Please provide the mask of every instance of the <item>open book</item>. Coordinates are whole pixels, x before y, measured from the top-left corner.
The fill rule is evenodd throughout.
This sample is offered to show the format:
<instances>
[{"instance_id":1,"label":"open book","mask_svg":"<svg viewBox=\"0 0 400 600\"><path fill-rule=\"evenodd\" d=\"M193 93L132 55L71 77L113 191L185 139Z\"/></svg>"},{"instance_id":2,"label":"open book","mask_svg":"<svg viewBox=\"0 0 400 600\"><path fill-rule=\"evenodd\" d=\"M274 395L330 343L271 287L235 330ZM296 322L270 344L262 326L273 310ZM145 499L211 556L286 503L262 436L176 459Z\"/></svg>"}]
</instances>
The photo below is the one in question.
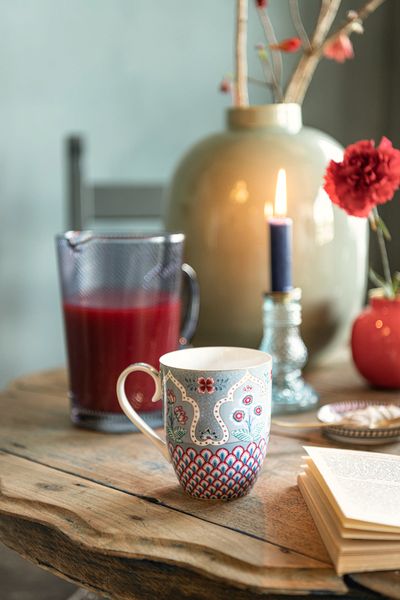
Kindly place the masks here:
<instances>
[{"instance_id":1,"label":"open book","mask_svg":"<svg viewBox=\"0 0 400 600\"><path fill-rule=\"evenodd\" d=\"M309 456L305 460L304 472L298 476L298 484L338 574L361 571L400 569L400 456L370 452L365 452L330 448L304 447Z\"/></svg>"}]
</instances>

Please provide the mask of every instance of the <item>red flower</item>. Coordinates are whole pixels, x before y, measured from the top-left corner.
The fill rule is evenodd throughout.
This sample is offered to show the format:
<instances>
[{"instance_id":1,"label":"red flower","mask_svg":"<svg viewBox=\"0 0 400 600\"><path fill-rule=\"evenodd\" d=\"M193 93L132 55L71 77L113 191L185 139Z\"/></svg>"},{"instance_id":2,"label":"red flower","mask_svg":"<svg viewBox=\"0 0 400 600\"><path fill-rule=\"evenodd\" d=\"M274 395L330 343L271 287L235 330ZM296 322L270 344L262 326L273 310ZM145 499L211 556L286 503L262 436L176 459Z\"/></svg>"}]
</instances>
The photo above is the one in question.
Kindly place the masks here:
<instances>
[{"instance_id":1,"label":"red flower","mask_svg":"<svg viewBox=\"0 0 400 600\"><path fill-rule=\"evenodd\" d=\"M244 419L245 415L244 411L238 410L233 413L233 418L238 422L242 421Z\"/></svg>"},{"instance_id":2,"label":"red flower","mask_svg":"<svg viewBox=\"0 0 400 600\"><path fill-rule=\"evenodd\" d=\"M248 405L252 403L253 401L253 397L250 395L248 395L244 397L242 401L244 403L242 404Z\"/></svg>"},{"instance_id":3,"label":"red flower","mask_svg":"<svg viewBox=\"0 0 400 600\"><path fill-rule=\"evenodd\" d=\"M214 384L214 379L210 377L206 378L202 377L199 377L197 381L198 385L198 391L201 395L206 393L210 394L214 392L215 391Z\"/></svg>"},{"instance_id":4,"label":"red flower","mask_svg":"<svg viewBox=\"0 0 400 600\"><path fill-rule=\"evenodd\" d=\"M324 47L323 53L326 58L334 60L340 63L344 62L348 59L354 58L354 52L351 40L346 34L341 34L335 38Z\"/></svg>"},{"instance_id":5,"label":"red flower","mask_svg":"<svg viewBox=\"0 0 400 600\"><path fill-rule=\"evenodd\" d=\"M262 414L262 407L259 405L254 408L254 413L258 416Z\"/></svg>"},{"instance_id":6,"label":"red flower","mask_svg":"<svg viewBox=\"0 0 400 600\"><path fill-rule=\"evenodd\" d=\"M268 2L267 0L255 0L256 6L258 8L262 9L267 8Z\"/></svg>"},{"instance_id":7,"label":"red flower","mask_svg":"<svg viewBox=\"0 0 400 600\"><path fill-rule=\"evenodd\" d=\"M301 39L297 37L285 39L280 42L276 44L271 44L270 47L273 50L277 50L289 53L293 53L299 50L302 45Z\"/></svg>"},{"instance_id":8,"label":"red flower","mask_svg":"<svg viewBox=\"0 0 400 600\"><path fill-rule=\"evenodd\" d=\"M376 205L385 203L393 197L395 190L400 186L400 151L393 148L392 143L384 136L376 149L373 141L365 140L360 141L347 147L342 163L331 161L326 170L324 188L333 203L338 205L350 215L361 217L367 217Z\"/></svg>"}]
</instances>

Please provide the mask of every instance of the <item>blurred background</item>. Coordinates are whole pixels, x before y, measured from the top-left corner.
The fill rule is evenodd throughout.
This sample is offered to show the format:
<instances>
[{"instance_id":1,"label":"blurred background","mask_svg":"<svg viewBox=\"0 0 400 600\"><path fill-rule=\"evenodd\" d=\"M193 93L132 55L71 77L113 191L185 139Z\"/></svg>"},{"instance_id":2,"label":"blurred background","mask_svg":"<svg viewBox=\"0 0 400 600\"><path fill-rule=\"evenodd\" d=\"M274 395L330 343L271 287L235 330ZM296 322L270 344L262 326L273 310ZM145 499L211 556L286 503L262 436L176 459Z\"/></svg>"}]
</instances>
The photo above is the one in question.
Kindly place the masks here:
<instances>
[{"instance_id":1,"label":"blurred background","mask_svg":"<svg viewBox=\"0 0 400 600\"><path fill-rule=\"evenodd\" d=\"M224 108L229 105L229 97L218 92L220 79L233 71L234 0L153 0L0 0L0 386L22 373L62 365L65 359L53 236L67 227L65 138L73 134L83 135L86 145L86 177L91 181L124 183L140 187L144 184L165 187L179 158L195 141L224 126ZM304 122L328 132L344 145L359 139L387 136L400 146L400 2L388 0L366 22L365 35L353 36L356 57L343 65L325 60L320 64L304 104ZM1 597L5 600L66 598L74 587L57 581L49 575L30 567L21 579L23 564L2 549L0 565ZM395 236L389 251L392 265L400 269L400 236L396 236L400 220L400 211L397 199L381 211ZM271 0L269 11L279 39L294 35L286 1ZM249 38L250 75L261 77L261 70L253 47L264 38L255 11L250 9ZM305 24L310 28L320 3L316 0L301 2ZM252 87L252 103L271 101L264 89ZM341 12L360 6L361 2L344 0ZM297 59L285 57L286 77Z\"/></svg>"},{"instance_id":2,"label":"blurred background","mask_svg":"<svg viewBox=\"0 0 400 600\"><path fill-rule=\"evenodd\" d=\"M217 91L222 77L233 71L234 0L171 0L167 2L142 0L0 0L0 8L0 320L0 385L4 386L9 379L32 370L51 367L65 363L53 236L66 228L65 185L65 136L81 134L86 142L86 178L94 181L165 186L178 159L195 141L224 126L224 108L229 105L229 97ZM400 145L399 110L400 2L389 0L366 21L364 35L352 36L356 57L342 65L326 60L320 64L304 104L304 123L327 131L344 145L361 138L379 138L384 134ZM294 35L286 2L270 0L270 12L279 39ZM249 39L250 74L262 77L254 45L264 39L255 10L250 10ZM301 3L305 22L310 28L320 2L310 0ZM252 103L271 101L262 87L251 87ZM390 222L400 222L400 213L396 201L390 205ZM399 240L391 243L392 265L399 255ZM362 3L344 0L342 13ZM297 58L285 57L286 76Z\"/></svg>"}]
</instances>

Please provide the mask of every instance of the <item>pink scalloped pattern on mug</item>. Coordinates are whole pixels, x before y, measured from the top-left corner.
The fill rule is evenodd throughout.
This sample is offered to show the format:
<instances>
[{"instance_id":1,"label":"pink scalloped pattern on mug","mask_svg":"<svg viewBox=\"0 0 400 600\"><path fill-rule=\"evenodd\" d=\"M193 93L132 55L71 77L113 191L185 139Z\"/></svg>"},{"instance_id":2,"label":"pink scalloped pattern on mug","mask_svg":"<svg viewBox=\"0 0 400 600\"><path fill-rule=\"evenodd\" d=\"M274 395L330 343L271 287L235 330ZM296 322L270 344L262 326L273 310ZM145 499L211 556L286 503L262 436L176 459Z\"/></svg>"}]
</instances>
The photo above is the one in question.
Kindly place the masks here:
<instances>
[{"instance_id":1,"label":"pink scalloped pattern on mug","mask_svg":"<svg viewBox=\"0 0 400 600\"><path fill-rule=\"evenodd\" d=\"M252 442L245 447L237 445L231 452L225 448L220 448L214 453L206 447L199 452L190 447L185 451L179 444L174 447L171 443L167 444L180 483L186 492L193 497L201 499L218 499L227 500L241 497L248 493L255 482L266 454L267 442L262 437L258 443Z\"/></svg>"}]
</instances>

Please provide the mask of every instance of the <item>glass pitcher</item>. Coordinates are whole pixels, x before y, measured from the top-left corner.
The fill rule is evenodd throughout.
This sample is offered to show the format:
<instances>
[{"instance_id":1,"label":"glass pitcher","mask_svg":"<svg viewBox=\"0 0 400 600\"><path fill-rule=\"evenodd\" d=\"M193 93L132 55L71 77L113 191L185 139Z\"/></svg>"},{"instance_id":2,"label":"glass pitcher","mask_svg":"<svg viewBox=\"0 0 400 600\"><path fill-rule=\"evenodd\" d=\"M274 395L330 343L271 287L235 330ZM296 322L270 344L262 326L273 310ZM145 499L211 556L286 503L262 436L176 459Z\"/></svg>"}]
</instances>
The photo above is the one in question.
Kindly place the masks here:
<instances>
[{"instance_id":1,"label":"glass pitcher","mask_svg":"<svg viewBox=\"0 0 400 600\"><path fill-rule=\"evenodd\" d=\"M199 298L196 275L191 267L182 263L184 237L182 233L149 235L101 234L86 232L66 232L56 238L63 307L66 343L69 368L69 393L71 401L71 419L78 426L112 432L133 430L132 426L120 409L115 389L119 373L132 362L143 361L158 369L160 356L187 344L193 334L198 320ZM127 393L132 405L152 427L162 426L160 402L152 403L152 383L144 374L136 374L127 381ZM181 327L182 298L181 293L182 272L187 280L189 291L185 318Z\"/></svg>"}]
</instances>

